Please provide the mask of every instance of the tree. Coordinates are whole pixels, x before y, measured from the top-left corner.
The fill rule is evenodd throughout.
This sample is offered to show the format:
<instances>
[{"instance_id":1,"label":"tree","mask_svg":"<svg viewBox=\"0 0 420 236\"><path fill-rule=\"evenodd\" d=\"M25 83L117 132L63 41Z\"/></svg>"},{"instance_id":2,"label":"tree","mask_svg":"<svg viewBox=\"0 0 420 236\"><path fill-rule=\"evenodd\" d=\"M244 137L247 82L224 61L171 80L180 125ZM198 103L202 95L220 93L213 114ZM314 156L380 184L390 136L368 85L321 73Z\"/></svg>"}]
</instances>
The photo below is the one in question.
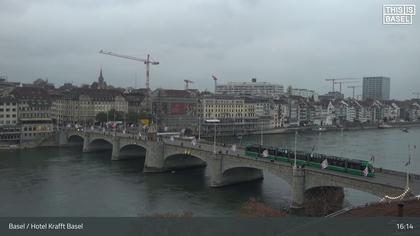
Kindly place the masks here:
<instances>
[{"instance_id":1,"label":"tree","mask_svg":"<svg viewBox=\"0 0 420 236\"><path fill-rule=\"evenodd\" d=\"M107 120L107 114L105 112L101 112L97 114L96 117L96 121L101 122L106 122Z\"/></svg>"},{"instance_id":2,"label":"tree","mask_svg":"<svg viewBox=\"0 0 420 236\"><path fill-rule=\"evenodd\" d=\"M96 121L101 122L114 121L123 121L125 117L126 119L124 112L120 111L116 111L115 109L111 109L113 110L109 110L106 114L106 112L101 112L96 115Z\"/></svg>"},{"instance_id":3,"label":"tree","mask_svg":"<svg viewBox=\"0 0 420 236\"><path fill-rule=\"evenodd\" d=\"M92 89L98 89L99 85L98 86L98 81L97 83L96 81L92 83L90 87Z\"/></svg>"},{"instance_id":4,"label":"tree","mask_svg":"<svg viewBox=\"0 0 420 236\"><path fill-rule=\"evenodd\" d=\"M121 121L124 120L124 112L120 111L116 111L115 109L110 109L112 110L108 111L108 116L109 120Z\"/></svg>"},{"instance_id":5,"label":"tree","mask_svg":"<svg viewBox=\"0 0 420 236\"><path fill-rule=\"evenodd\" d=\"M137 123L139 118L140 118L140 114L136 112L132 111L129 111L127 115L127 122L130 123Z\"/></svg>"}]
</instances>

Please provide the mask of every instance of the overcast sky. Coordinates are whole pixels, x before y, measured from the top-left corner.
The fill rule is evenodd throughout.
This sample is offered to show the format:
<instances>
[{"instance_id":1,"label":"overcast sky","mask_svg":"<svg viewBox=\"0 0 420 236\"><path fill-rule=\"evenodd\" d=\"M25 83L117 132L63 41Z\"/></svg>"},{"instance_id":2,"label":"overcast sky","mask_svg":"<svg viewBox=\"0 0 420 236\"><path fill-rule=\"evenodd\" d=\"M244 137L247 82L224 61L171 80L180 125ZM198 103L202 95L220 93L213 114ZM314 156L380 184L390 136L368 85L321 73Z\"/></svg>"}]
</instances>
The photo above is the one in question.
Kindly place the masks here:
<instances>
[{"instance_id":1,"label":"overcast sky","mask_svg":"<svg viewBox=\"0 0 420 236\"><path fill-rule=\"evenodd\" d=\"M253 76L262 81L267 81L300 88L314 89L323 94L331 89L331 83L323 81L327 78L359 78L366 76L382 75L391 77L391 98L412 98L412 93L420 90L420 16L414 16L413 25L382 25L382 4L395 2L372 0L286 1L264 0L76 0L0 0L0 73L7 73L9 80L29 82L37 78L47 78L58 86L71 81L76 84L91 83L96 79L102 66L106 83L118 86L134 86L137 76L137 87L145 87L145 66L137 62L99 54L99 49L144 58L148 52L160 65L152 66L151 77L151 88L174 88L183 89L185 78L196 82L190 87L214 91L211 74L218 76L220 83L232 81L249 81ZM345 88L344 93L349 96L352 90ZM397 2L417 3L413 0Z\"/></svg>"}]
</instances>

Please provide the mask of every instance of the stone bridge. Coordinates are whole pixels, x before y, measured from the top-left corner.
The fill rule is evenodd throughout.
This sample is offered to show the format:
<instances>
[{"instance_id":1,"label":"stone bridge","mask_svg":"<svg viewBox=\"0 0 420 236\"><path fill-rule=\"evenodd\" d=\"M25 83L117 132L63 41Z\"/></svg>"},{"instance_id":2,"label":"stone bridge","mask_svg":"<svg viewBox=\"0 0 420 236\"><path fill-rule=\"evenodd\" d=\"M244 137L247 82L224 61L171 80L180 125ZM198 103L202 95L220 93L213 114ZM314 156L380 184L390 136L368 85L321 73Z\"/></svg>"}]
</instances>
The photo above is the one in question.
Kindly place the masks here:
<instances>
[{"instance_id":1,"label":"stone bridge","mask_svg":"<svg viewBox=\"0 0 420 236\"><path fill-rule=\"evenodd\" d=\"M112 150L112 160L120 160L121 152L125 147L132 146L139 147L145 155L144 172L162 172L175 169L202 166L208 168L210 175L210 186L219 187L263 178L263 172L269 172L282 179L290 186L292 194L292 201L291 210L299 214L303 212L308 215L308 209L315 206L320 206L324 207L322 215L341 209L344 197L343 188L355 189L375 195L381 198L386 195L397 196L404 192L406 184L406 177L405 173L394 171L378 169L373 177L356 176L344 173L307 167L301 168L293 168L290 164L282 162L274 162L263 158L254 159L246 156L244 150L240 148L234 151L229 147L217 145L217 154L213 153L213 144L202 141L194 145L190 140L171 139L161 139L157 141L152 141L142 137L132 135L103 132L87 132L67 131L60 134L60 145L66 145L70 139L77 137L83 140L83 152L91 152L107 148ZM410 175L410 189L408 196L418 195L420 191L420 175ZM321 209L315 209L318 213Z\"/></svg>"}]
</instances>

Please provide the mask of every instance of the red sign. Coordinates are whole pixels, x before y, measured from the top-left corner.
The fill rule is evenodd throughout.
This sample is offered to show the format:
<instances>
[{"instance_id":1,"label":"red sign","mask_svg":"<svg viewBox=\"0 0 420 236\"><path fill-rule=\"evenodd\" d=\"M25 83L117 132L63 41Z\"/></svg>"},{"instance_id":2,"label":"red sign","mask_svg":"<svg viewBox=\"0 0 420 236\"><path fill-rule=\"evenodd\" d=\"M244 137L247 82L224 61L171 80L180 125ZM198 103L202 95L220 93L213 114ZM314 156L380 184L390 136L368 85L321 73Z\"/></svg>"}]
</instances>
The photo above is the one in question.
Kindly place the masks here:
<instances>
[{"instance_id":1,"label":"red sign","mask_svg":"<svg viewBox=\"0 0 420 236\"><path fill-rule=\"evenodd\" d=\"M185 115L186 113L187 108L187 104L183 103L172 103L171 106L171 115Z\"/></svg>"}]
</instances>

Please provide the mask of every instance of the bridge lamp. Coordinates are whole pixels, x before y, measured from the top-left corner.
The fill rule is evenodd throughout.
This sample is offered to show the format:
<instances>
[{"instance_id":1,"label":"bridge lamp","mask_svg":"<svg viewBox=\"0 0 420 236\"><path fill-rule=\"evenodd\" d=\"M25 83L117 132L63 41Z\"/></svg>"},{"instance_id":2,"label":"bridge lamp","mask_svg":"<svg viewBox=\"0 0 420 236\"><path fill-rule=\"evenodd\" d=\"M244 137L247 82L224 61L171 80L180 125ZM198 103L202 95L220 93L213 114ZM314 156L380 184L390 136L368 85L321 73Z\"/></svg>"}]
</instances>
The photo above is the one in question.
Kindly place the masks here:
<instances>
[{"instance_id":1,"label":"bridge lamp","mask_svg":"<svg viewBox=\"0 0 420 236\"><path fill-rule=\"evenodd\" d=\"M298 132L296 129L295 133L294 148L294 168L297 168L297 152L296 154L297 150L297 138Z\"/></svg>"},{"instance_id":2,"label":"bridge lamp","mask_svg":"<svg viewBox=\"0 0 420 236\"><path fill-rule=\"evenodd\" d=\"M219 122L220 124L220 120L216 119L210 119L205 121L207 122L205 123L213 123L214 125L214 138L213 153L216 154L216 134L217 134L216 130L216 126Z\"/></svg>"}]
</instances>

